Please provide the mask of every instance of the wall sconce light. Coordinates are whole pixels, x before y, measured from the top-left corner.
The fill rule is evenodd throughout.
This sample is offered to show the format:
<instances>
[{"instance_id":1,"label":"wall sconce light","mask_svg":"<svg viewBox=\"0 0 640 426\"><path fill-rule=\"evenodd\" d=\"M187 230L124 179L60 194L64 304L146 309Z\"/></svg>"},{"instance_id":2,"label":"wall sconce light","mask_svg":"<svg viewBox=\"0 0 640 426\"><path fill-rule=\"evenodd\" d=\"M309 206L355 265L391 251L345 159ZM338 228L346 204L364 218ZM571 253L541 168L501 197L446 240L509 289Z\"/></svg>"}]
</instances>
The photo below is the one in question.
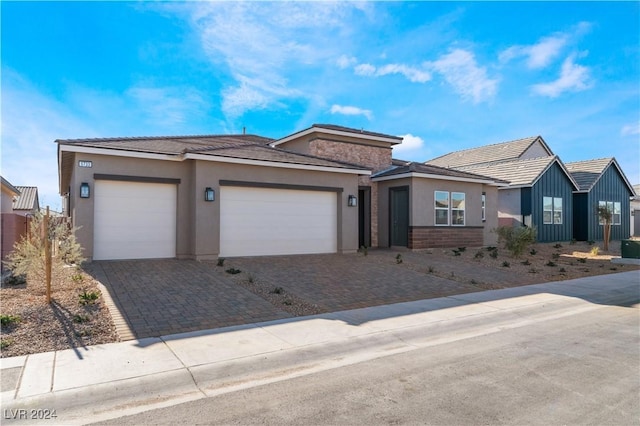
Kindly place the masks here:
<instances>
[{"instance_id":1,"label":"wall sconce light","mask_svg":"<svg viewBox=\"0 0 640 426\"><path fill-rule=\"evenodd\" d=\"M349 207L353 207L357 206L357 197L353 195L349 195L348 198L348 205Z\"/></svg>"},{"instance_id":2,"label":"wall sconce light","mask_svg":"<svg viewBox=\"0 0 640 426\"><path fill-rule=\"evenodd\" d=\"M209 187L208 186L205 190L204 195L204 200L208 202L216 201L215 200L215 192L213 188Z\"/></svg>"},{"instance_id":3,"label":"wall sconce light","mask_svg":"<svg viewBox=\"0 0 640 426\"><path fill-rule=\"evenodd\" d=\"M90 198L90 187L88 183L84 182L80 184L80 198Z\"/></svg>"}]
</instances>

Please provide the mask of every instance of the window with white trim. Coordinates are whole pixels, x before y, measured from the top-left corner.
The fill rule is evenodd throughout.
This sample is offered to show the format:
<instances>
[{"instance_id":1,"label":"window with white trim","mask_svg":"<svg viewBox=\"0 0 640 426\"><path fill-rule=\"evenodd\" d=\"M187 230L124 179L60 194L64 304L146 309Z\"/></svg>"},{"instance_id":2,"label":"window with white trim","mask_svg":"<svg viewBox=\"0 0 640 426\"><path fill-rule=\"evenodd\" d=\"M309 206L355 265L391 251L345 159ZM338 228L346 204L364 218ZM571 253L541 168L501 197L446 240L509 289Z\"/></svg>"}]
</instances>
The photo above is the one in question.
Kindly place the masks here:
<instances>
[{"instance_id":1,"label":"window with white trim","mask_svg":"<svg viewBox=\"0 0 640 426\"><path fill-rule=\"evenodd\" d=\"M603 201L599 201L599 207L605 207L612 213L611 218L611 225L621 225L621 202ZM599 218L599 224L602 225L604 224L604 220L601 218Z\"/></svg>"},{"instance_id":2,"label":"window with white trim","mask_svg":"<svg viewBox=\"0 0 640 426\"><path fill-rule=\"evenodd\" d=\"M451 216L452 220L451 224L454 226L465 226L465 193L453 192L451 194Z\"/></svg>"},{"instance_id":3,"label":"window with white trim","mask_svg":"<svg viewBox=\"0 0 640 426\"><path fill-rule=\"evenodd\" d=\"M449 225L449 193L444 191L435 191L434 203L435 205L435 225Z\"/></svg>"},{"instance_id":4,"label":"window with white trim","mask_svg":"<svg viewBox=\"0 0 640 426\"><path fill-rule=\"evenodd\" d=\"M543 224L563 224L563 199L560 197L543 197Z\"/></svg>"},{"instance_id":5,"label":"window with white trim","mask_svg":"<svg viewBox=\"0 0 640 426\"><path fill-rule=\"evenodd\" d=\"M455 226L464 226L465 222L466 198L465 193L457 192L435 191L434 196L435 220L435 225L440 226L446 226L450 225Z\"/></svg>"}]
</instances>

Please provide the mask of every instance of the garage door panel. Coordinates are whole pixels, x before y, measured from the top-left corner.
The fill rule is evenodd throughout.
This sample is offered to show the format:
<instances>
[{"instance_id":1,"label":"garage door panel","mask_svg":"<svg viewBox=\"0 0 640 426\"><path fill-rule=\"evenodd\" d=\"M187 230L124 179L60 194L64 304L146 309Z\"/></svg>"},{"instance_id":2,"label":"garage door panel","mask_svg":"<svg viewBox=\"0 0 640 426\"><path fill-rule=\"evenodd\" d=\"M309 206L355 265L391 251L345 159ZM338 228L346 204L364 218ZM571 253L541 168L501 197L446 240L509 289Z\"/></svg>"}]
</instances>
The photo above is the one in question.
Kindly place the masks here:
<instances>
[{"instance_id":1,"label":"garage door panel","mask_svg":"<svg viewBox=\"0 0 640 426\"><path fill-rule=\"evenodd\" d=\"M221 256L245 256L291 254L332 253L337 252L337 197L335 192L306 191L259 188L248 188L222 187L221 192L221 235L220 240Z\"/></svg>"},{"instance_id":2,"label":"garage door panel","mask_svg":"<svg viewBox=\"0 0 640 426\"><path fill-rule=\"evenodd\" d=\"M95 186L94 227L94 260L119 259L164 258L175 257L176 231L176 199L177 187L173 184L163 184L113 181L97 181Z\"/></svg>"}]
</instances>

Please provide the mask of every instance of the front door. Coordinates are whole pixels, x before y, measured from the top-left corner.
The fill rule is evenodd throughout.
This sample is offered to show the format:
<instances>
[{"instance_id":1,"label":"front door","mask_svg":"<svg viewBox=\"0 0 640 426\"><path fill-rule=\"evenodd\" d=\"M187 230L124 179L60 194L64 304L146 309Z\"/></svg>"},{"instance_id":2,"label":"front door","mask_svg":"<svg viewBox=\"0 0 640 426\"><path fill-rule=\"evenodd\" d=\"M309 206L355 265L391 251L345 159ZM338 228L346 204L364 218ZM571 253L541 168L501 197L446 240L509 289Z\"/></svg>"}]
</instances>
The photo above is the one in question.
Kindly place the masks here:
<instances>
[{"instance_id":1,"label":"front door","mask_svg":"<svg viewBox=\"0 0 640 426\"><path fill-rule=\"evenodd\" d=\"M408 247L409 216L409 194L408 187L402 187L398 188L390 188L390 245Z\"/></svg>"},{"instance_id":2,"label":"front door","mask_svg":"<svg viewBox=\"0 0 640 426\"><path fill-rule=\"evenodd\" d=\"M370 231L371 227L370 223L371 187L361 187L358 192L359 226L359 247L370 247L371 245Z\"/></svg>"}]
</instances>

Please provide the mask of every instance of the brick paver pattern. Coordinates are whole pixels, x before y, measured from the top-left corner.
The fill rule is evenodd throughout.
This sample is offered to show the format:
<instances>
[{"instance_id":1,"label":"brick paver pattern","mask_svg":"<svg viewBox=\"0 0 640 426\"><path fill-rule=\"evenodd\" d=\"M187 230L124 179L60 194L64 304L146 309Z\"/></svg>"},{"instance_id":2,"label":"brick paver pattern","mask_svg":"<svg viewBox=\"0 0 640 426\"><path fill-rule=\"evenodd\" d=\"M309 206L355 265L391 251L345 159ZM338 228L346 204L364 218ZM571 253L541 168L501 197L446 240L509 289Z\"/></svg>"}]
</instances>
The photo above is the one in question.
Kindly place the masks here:
<instances>
[{"instance_id":1,"label":"brick paver pattern","mask_svg":"<svg viewBox=\"0 0 640 426\"><path fill-rule=\"evenodd\" d=\"M106 286L116 305L136 338L153 337L164 335L286 318L291 315L276 308L270 303L237 285L217 270L215 264L184 260L167 259L162 260L106 261L95 261L85 266L84 270Z\"/></svg>"}]
</instances>

